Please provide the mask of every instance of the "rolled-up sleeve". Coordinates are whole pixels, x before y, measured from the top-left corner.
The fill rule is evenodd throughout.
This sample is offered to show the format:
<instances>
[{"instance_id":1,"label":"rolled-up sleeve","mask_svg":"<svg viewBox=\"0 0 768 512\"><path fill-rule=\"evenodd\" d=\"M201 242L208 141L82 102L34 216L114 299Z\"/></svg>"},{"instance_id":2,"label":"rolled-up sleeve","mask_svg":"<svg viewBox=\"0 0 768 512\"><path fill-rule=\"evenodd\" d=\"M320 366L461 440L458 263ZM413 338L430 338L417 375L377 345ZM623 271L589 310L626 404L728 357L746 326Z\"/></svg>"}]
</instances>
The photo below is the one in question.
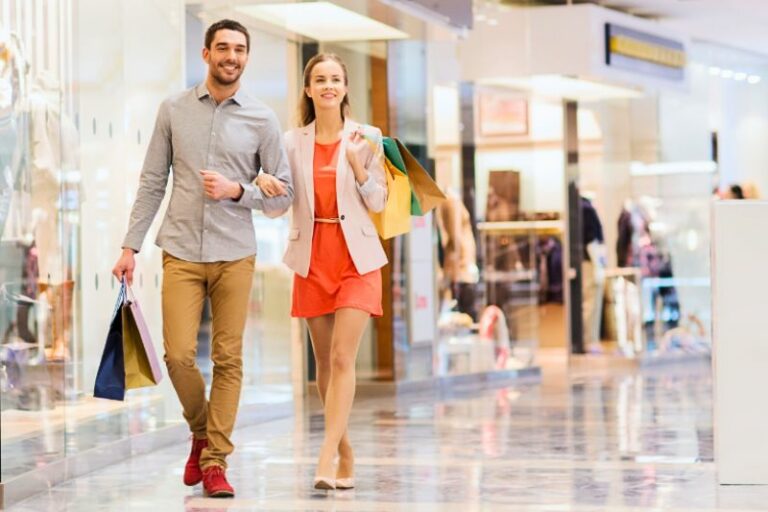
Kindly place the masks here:
<instances>
[{"instance_id":1,"label":"rolled-up sleeve","mask_svg":"<svg viewBox=\"0 0 768 512\"><path fill-rule=\"evenodd\" d=\"M386 178L384 173L388 172L385 167L383 144L383 138L380 130L376 130L376 132L372 138L376 142L365 166L369 178L362 184L357 185L360 194L367 208L371 211L375 213L383 211L385 207L388 194Z\"/></svg>"},{"instance_id":2,"label":"rolled-up sleeve","mask_svg":"<svg viewBox=\"0 0 768 512\"><path fill-rule=\"evenodd\" d=\"M292 177L282 138L279 122L273 114L269 119L260 137L260 143L258 151L261 164L261 172L265 172L277 178L285 186L286 194L273 197L266 197L255 183L241 183L243 194L238 203L249 208L262 210L269 217L277 217L285 213L292 205L294 194Z\"/></svg>"},{"instance_id":3,"label":"rolled-up sleeve","mask_svg":"<svg viewBox=\"0 0 768 512\"><path fill-rule=\"evenodd\" d=\"M171 139L170 105L168 99L160 105L154 130L149 143L140 178L139 189L131 213L129 227L121 247L132 249L139 252L151 224L162 202L166 190L173 154Z\"/></svg>"}]
</instances>

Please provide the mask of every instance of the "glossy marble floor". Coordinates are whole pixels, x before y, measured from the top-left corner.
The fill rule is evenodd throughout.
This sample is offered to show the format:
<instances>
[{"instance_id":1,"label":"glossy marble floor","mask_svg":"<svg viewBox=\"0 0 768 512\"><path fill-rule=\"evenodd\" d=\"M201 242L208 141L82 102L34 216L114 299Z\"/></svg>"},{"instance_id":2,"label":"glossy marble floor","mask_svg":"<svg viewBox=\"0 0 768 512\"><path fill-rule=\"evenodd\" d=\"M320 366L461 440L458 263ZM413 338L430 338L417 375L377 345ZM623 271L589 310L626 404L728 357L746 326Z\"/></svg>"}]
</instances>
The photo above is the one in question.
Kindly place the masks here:
<instances>
[{"instance_id":1,"label":"glossy marble floor","mask_svg":"<svg viewBox=\"0 0 768 512\"><path fill-rule=\"evenodd\" d=\"M357 456L357 490L322 493L310 489L316 451L322 436L322 419L310 405L300 404L296 417L236 431L237 451L231 458L229 476L239 495L230 501L203 498L200 487L189 489L181 484L181 472L187 449L186 443L133 459L67 483L12 507L11 511L225 511L248 510L461 512L484 511L745 511L768 510L768 487L721 487L716 485L712 446L711 381L707 365L691 365L642 371L585 371L577 375L546 368L543 382L514 385L504 389L454 393L450 396L420 396L359 400L350 426Z\"/></svg>"}]
</instances>

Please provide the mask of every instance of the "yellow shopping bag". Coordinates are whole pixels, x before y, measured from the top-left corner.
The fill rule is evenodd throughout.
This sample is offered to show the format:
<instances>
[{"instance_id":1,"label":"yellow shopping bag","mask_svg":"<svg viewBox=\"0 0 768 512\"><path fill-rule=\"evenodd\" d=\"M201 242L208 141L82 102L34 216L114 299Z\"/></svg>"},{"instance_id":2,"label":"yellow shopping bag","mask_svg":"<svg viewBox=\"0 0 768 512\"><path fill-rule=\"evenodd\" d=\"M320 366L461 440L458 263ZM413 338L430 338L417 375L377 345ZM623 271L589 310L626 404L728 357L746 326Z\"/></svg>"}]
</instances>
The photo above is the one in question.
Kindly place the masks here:
<instances>
[{"instance_id":1,"label":"yellow shopping bag","mask_svg":"<svg viewBox=\"0 0 768 512\"><path fill-rule=\"evenodd\" d=\"M130 287L126 284L125 303L121 306L122 326L122 341L124 357L125 379L125 389L133 389L156 385L162 380L162 375L159 362L152 343L149 330L137 301Z\"/></svg>"},{"instance_id":2,"label":"yellow shopping bag","mask_svg":"<svg viewBox=\"0 0 768 512\"><path fill-rule=\"evenodd\" d=\"M379 213L369 213L379 235L383 239L388 239L407 232L411 230L411 189L407 175L398 169L385 158L384 163L385 174L387 182L388 194L384 210Z\"/></svg>"},{"instance_id":3,"label":"yellow shopping bag","mask_svg":"<svg viewBox=\"0 0 768 512\"><path fill-rule=\"evenodd\" d=\"M123 307L121 310L123 326L123 344L125 375L125 385L126 389L134 389L156 385L150 363L142 342L141 335L132 314L130 307Z\"/></svg>"}]
</instances>

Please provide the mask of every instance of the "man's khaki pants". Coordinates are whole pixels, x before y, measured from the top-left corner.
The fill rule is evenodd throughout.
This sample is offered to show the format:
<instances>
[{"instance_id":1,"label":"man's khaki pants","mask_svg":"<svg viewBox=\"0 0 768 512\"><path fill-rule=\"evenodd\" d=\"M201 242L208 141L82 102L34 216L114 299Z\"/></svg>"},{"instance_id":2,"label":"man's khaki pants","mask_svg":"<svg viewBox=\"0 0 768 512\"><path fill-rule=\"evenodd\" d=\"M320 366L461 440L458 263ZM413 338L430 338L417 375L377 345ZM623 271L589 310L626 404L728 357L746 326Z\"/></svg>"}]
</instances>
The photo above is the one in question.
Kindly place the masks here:
<instances>
[{"instance_id":1,"label":"man's khaki pants","mask_svg":"<svg viewBox=\"0 0 768 512\"><path fill-rule=\"evenodd\" d=\"M185 261L164 253L162 298L165 359L171 381L182 404L184 416L195 438L208 438L208 447L201 453L200 468L216 465L226 468L226 458L235 448L230 439L237 413L242 381L242 337L245 326L255 260L254 256L230 262L194 263ZM203 305L206 297L211 299L212 327L211 357L214 364L210 400L206 399L205 383L196 363L197 340Z\"/></svg>"}]
</instances>

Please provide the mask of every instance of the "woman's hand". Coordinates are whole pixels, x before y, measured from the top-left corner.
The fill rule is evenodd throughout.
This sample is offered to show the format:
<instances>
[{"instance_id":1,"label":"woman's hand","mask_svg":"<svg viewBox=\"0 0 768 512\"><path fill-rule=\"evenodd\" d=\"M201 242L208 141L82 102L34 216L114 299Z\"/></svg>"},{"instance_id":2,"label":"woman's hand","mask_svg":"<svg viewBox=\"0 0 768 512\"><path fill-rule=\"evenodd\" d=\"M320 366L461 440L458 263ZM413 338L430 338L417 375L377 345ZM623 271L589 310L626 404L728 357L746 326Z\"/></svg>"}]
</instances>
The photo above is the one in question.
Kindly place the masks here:
<instances>
[{"instance_id":1,"label":"woman's hand","mask_svg":"<svg viewBox=\"0 0 768 512\"><path fill-rule=\"evenodd\" d=\"M265 196L269 198L287 194L286 193L285 185L275 177L262 171L257 177L256 184Z\"/></svg>"},{"instance_id":2,"label":"woman's hand","mask_svg":"<svg viewBox=\"0 0 768 512\"><path fill-rule=\"evenodd\" d=\"M359 128L350 134L350 138L347 142L346 149L346 157L355 175L356 180L359 184L363 184L368 178L368 174L359 158L359 155L367 150L370 150L369 143L364 137L362 133L362 129Z\"/></svg>"}]
</instances>

